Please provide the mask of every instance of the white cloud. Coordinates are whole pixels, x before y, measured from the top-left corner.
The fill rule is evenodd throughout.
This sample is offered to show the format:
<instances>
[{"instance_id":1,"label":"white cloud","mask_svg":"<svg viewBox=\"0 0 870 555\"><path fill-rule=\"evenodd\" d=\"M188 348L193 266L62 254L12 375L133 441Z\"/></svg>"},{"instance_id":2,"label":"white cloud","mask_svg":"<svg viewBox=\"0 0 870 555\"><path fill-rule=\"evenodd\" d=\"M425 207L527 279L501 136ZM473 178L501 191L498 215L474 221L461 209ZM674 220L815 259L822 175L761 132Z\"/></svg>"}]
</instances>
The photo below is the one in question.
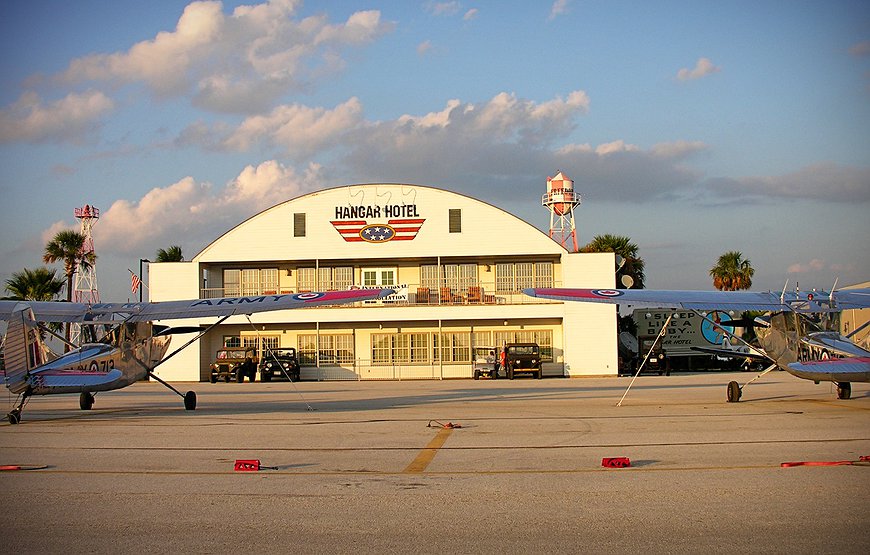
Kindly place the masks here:
<instances>
[{"instance_id":1,"label":"white cloud","mask_svg":"<svg viewBox=\"0 0 870 555\"><path fill-rule=\"evenodd\" d=\"M696 65L693 69L683 68L678 71L677 78L682 81L693 80L698 79L717 72L721 71L720 67L714 65L710 59L703 57L698 59Z\"/></svg>"},{"instance_id":2,"label":"white cloud","mask_svg":"<svg viewBox=\"0 0 870 555\"><path fill-rule=\"evenodd\" d=\"M787 268L787 273L792 274L803 274L811 272L817 272L825 269L826 265L824 261L816 258L811 260L807 263L794 263Z\"/></svg>"},{"instance_id":3,"label":"white cloud","mask_svg":"<svg viewBox=\"0 0 870 555\"><path fill-rule=\"evenodd\" d=\"M36 93L30 92L23 94L14 104L0 111L0 142L66 142L79 143L84 142L89 134L99 127L101 118L114 109L113 101L99 91L88 91L80 94L70 93L66 97L46 105Z\"/></svg>"},{"instance_id":4,"label":"white cloud","mask_svg":"<svg viewBox=\"0 0 870 555\"><path fill-rule=\"evenodd\" d=\"M548 20L553 20L557 17L566 13L567 13L569 0L555 0L551 8Z\"/></svg>"},{"instance_id":5,"label":"white cloud","mask_svg":"<svg viewBox=\"0 0 870 555\"><path fill-rule=\"evenodd\" d=\"M425 40L418 44L417 49L416 47L417 54L421 56L425 55L432 50L433 46L431 40Z\"/></svg>"},{"instance_id":6,"label":"white cloud","mask_svg":"<svg viewBox=\"0 0 870 555\"><path fill-rule=\"evenodd\" d=\"M426 3L425 8L430 14L437 16L450 16L454 15L460 11L462 6L460 2L456 1L444 1L440 2L430 1Z\"/></svg>"},{"instance_id":7,"label":"white cloud","mask_svg":"<svg viewBox=\"0 0 870 555\"><path fill-rule=\"evenodd\" d=\"M128 50L109 54L95 54L73 60L60 78L69 83L100 81L115 84L144 83L155 95L163 97L193 95L196 106L215 111L250 112L267 109L275 99L288 91L298 89L343 67L341 50L366 44L391 31L394 24L382 22L378 11L361 11L351 14L344 23L330 24L324 15L294 19L299 2L279 1L237 7L231 15L224 15L221 2L202 1L188 4L174 30L158 33L155 38L137 43Z\"/></svg>"},{"instance_id":8,"label":"white cloud","mask_svg":"<svg viewBox=\"0 0 870 555\"><path fill-rule=\"evenodd\" d=\"M332 143L338 142L345 133L359 126L362 120L362 104L354 97L330 110L323 108L312 108L296 104L279 106L265 116L253 116L245 119L243 123L222 140L223 147L235 150L246 150L256 143L264 143L268 146L283 148L294 158L306 158L315 152L329 148Z\"/></svg>"},{"instance_id":9,"label":"white cloud","mask_svg":"<svg viewBox=\"0 0 870 555\"><path fill-rule=\"evenodd\" d=\"M639 147L631 144L627 144L622 140L619 140L599 145L595 150L596 154L603 156L621 152L636 152L641 151Z\"/></svg>"},{"instance_id":10,"label":"white cloud","mask_svg":"<svg viewBox=\"0 0 870 555\"><path fill-rule=\"evenodd\" d=\"M477 8L474 8L470 9L464 14L463 19L465 21L470 21L474 19L478 16L479 11Z\"/></svg>"},{"instance_id":11,"label":"white cloud","mask_svg":"<svg viewBox=\"0 0 870 555\"><path fill-rule=\"evenodd\" d=\"M271 159L256 166L246 166L237 177L215 192L211 184L199 182L189 176L167 186L153 188L140 199L115 201L107 210L103 211L98 225L94 227L94 237L100 251L112 254L134 254L153 251L162 246L179 243L179 237L184 237L186 246L202 246L242 220L269 207L321 187L320 165L310 164L302 173ZM44 238L53 236L58 230L71 227L60 221L42 234Z\"/></svg>"}]
</instances>

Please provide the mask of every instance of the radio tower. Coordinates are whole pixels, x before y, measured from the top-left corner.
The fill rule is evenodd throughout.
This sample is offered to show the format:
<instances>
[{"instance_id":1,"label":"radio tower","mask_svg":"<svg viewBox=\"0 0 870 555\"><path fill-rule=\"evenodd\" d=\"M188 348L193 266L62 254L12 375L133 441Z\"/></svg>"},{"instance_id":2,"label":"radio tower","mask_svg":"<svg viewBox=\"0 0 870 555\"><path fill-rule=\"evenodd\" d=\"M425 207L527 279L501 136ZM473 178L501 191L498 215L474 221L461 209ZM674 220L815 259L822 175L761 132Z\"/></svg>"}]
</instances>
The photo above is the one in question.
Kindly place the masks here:
<instances>
[{"instance_id":1,"label":"radio tower","mask_svg":"<svg viewBox=\"0 0 870 555\"><path fill-rule=\"evenodd\" d=\"M579 252L574 216L574 208L581 203L581 196L574 192L572 180L559 171L555 176L547 178L547 193L542 196L542 205L550 211L550 223L549 236L570 252Z\"/></svg>"},{"instance_id":2,"label":"radio tower","mask_svg":"<svg viewBox=\"0 0 870 555\"><path fill-rule=\"evenodd\" d=\"M99 302L99 294L97 286L96 263L84 269L80 264L75 275L75 282L73 294L73 302L93 304ZM99 217L99 209L89 205L74 209L75 217L81 221L80 232L85 238L81 254L86 254L95 252L92 234L92 229ZM81 326L75 323L71 330L71 341L78 345L81 341Z\"/></svg>"}]
</instances>

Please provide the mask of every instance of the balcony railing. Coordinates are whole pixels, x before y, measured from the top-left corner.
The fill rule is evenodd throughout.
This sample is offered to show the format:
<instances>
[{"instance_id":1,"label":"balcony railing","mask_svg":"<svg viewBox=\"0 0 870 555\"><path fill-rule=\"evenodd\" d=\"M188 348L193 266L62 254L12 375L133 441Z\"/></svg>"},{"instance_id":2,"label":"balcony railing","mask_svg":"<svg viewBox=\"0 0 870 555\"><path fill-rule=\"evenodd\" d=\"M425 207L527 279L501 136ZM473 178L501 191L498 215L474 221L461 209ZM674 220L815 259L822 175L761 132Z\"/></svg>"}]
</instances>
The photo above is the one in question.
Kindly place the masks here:
<instances>
[{"instance_id":1,"label":"balcony railing","mask_svg":"<svg viewBox=\"0 0 870 555\"><path fill-rule=\"evenodd\" d=\"M482 283L463 287L453 286L432 287L415 284L387 285L381 286L397 289L397 294L383 299L355 303L356 305L387 306L391 305L398 306L462 306L495 305L536 304L555 302L549 300L530 297L519 291L498 291L492 283ZM200 292L200 298L207 299L243 296L253 296L302 293L310 290L265 288L254 290L247 288L241 294L238 289L214 288L203 288ZM559 287L555 283L546 286Z\"/></svg>"}]
</instances>

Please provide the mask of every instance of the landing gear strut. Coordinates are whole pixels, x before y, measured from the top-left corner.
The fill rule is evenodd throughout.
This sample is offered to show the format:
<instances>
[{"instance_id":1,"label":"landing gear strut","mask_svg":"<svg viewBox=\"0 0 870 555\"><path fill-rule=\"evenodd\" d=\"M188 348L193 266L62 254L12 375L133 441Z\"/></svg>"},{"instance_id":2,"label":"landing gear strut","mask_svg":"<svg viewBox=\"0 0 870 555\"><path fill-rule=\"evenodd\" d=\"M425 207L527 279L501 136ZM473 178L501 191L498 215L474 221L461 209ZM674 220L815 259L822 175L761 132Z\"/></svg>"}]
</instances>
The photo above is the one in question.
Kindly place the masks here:
<instances>
[{"instance_id":1,"label":"landing gear strut","mask_svg":"<svg viewBox=\"0 0 870 555\"><path fill-rule=\"evenodd\" d=\"M727 390L727 402L738 402L742 395L742 389L751 383L759 379L768 373L777 368L777 364L772 364L763 371L741 387L736 381L729 382Z\"/></svg>"},{"instance_id":2,"label":"landing gear strut","mask_svg":"<svg viewBox=\"0 0 870 555\"><path fill-rule=\"evenodd\" d=\"M23 392L21 400L18 405L7 414L7 418L10 424L15 425L20 423L21 419L21 415L23 408L31 394L29 386L28 389Z\"/></svg>"},{"instance_id":3,"label":"landing gear strut","mask_svg":"<svg viewBox=\"0 0 870 555\"><path fill-rule=\"evenodd\" d=\"M149 376L169 389L184 399L184 404L185 410L192 411L196 409L196 393L193 391L188 391L184 394L183 394L171 385L154 374L153 371L148 371Z\"/></svg>"}]
</instances>

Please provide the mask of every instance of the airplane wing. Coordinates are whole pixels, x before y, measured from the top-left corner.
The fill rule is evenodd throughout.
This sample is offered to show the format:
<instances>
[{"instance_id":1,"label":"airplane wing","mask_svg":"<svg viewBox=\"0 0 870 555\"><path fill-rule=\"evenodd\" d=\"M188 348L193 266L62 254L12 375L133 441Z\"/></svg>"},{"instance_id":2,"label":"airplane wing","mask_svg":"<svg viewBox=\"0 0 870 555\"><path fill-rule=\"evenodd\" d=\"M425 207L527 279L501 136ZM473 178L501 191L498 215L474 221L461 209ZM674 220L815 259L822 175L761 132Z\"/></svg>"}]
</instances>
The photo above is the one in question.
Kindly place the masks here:
<instances>
[{"instance_id":1,"label":"airplane wing","mask_svg":"<svg viewBox=\"0 0 870 555\"><path fill-rule=\"evenodd\" d=\"M848 358L820 360L801 363L789 363L789 367L796 376L816 381L851 382L870 382L870 356Z\"/></svg>"},{"instance_id":2,"label":"airplane wing","mask_svg":"<svg viewBox=\"0 0 870 555\"><path fill-rule=\"evenodd\" d=\"M98 303L94 304L55 302L21 301L0 301L0 320L8 320L15 306L23 302L32 309L36 320L42 322L108 322L114 320L116 316L129 322L150 321L168 319L196 318L242 314L336 304L341 304L383 298L396 292L392 289L357 289L355 290L241 297L153 302L113 303Z\"/></svg>"},{"instance_id":3,"label":"airplane wing","mask_svg":"<svg viewBox=\"0 0 870 555\"><path fill-rule=\"evenodd\" d=\"M768 311L831 312L829 293L819 292L788 292L784 293L735 291L710 291L631 289L577 289L555 288L533 288L523 290L528 296L564 301L572 301L629 305L641 307L668 308L692 310L723 310L746 311L751 310ZM834 311L850 308L870 308L870 289L838 290L834 295Z\"/></svg>"}]
</instances>

